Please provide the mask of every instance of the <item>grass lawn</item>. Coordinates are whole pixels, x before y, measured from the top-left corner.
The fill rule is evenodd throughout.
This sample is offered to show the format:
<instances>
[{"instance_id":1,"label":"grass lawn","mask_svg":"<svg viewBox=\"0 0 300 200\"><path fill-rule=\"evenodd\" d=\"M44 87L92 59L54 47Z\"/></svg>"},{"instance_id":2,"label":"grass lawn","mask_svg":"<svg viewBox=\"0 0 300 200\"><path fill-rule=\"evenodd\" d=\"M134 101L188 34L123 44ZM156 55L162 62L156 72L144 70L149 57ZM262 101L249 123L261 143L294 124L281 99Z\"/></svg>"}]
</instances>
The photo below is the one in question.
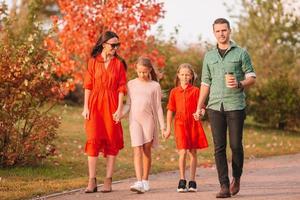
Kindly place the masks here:
<instances>
[{"instance_id":1,"label":"grass lawn","mask_svg":"<svg viewBox=\"0 0 300 200\"><path fill-rule=\"evenodd\" d=\"M57 156L49 158L41 165L33 167L0 168L0 200L26 199L52 193L86 186L87 180L87 158L84 153L85 135L83 124L83 120L80 114L82 110L82 107L58 106L54 111L62 116L62 123L58 132L59 135L56 141L58 152ZM300 133L274 130L253 125L246 123L244 134L244 146L246 158L262 157L266 156L288 154L296 153L300 152ZM169 140L165 141L160 140L160 147L153 152L153 163L151 173L157 173L162 171L173 170L177 170L177 152L175 148L174 139L172 135ZM127 120L123 120L125 147L120 153L117 160L115 172L113 179L118 180L130 177L134 177L134 172ZM208 167L214 163L212 139L208 124L204 122L204 125L210 145L208 149L199 151L198 156L198 163L203 166ZM99 181L105 176L104 159L100 156L98 164L98 177Z\"/></svg>"}]
</instances>

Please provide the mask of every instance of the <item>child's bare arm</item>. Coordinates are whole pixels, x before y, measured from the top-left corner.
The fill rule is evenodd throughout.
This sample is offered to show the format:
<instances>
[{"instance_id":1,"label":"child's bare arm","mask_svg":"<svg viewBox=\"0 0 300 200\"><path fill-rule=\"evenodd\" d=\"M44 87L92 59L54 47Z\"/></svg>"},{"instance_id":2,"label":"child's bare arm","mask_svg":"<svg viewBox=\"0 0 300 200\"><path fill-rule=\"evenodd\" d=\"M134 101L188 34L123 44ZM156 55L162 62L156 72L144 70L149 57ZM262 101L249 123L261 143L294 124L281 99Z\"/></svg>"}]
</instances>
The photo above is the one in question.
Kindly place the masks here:
<instances>
[{"instance_id":1,"label":"child's bare arm","mask_svg":"<svg viewBox=\"0 0 300 200\"><path fill-rule=\"evenodd\" d=\"M172 111L168 110L167 113L167 128L164 134L164 137L167 138L170 136L171 130L171 125L173 113Z\"/></svg>"}]
</instances>

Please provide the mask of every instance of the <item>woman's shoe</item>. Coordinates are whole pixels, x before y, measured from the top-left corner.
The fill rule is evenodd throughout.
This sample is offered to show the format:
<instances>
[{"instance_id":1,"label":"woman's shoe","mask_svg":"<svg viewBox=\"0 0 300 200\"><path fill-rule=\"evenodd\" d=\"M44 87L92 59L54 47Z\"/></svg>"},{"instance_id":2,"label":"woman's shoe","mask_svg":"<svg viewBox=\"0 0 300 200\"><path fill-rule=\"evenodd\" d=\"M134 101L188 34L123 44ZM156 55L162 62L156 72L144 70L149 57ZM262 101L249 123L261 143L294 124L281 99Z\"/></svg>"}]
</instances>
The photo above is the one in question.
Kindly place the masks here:
<instances>
[{"instance_id":1,"label":"woman's shoe","mask_svg":"<svg viewBox=\"0 0 300 200\"><path fill-rule=\"evenodd\" d=\"M101 191L103 193L113 192L112 191L112 178L111 177L109 178L105 178L104 180L103 187Z\"/></svg>"},{"instance_id":2,"label":"woman's shoe","mask_svg":"<svg viewBox=\"0 0 300 200\"><path fill-rule=\"evenodd\" d=\"M88 181L94 182L95 185L93 189L89 189L87 188L85 189L85 193L93 193L97 192L97 182L96 178L92 178Z\"/></svg>"}]
</instances>

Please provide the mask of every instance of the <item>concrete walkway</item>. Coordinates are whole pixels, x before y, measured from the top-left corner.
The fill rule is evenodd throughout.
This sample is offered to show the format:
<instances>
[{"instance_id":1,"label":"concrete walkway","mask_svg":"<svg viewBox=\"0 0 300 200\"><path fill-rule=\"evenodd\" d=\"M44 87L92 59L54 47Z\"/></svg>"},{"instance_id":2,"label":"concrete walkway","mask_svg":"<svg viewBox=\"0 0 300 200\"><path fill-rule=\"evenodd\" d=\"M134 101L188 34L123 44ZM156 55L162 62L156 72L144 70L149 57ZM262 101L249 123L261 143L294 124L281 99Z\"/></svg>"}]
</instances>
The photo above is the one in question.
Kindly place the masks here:
<instances>
[{"instance_id":1,"label":"concrete walkway","mask_svg":"<svg viewBox=\"0 0 300 200\"><path fill-rule=\"evenodd\" d=\"M290 155L258 159L246 160L245 163L244 173L241 182L241 189L240 193L232 198L237 199L248 200L252 199L259 200L284 200L282 199L296 200L300 200L300 154L296 154L294 155ZM84 194L82 189L54 197L40 198L40 199L63 200L97 200L99 199L112 200L171 200L199 199L205 200L216 199L215 196L216 192L219 191L219 187L217 179L217 173L214 166L210 168L198 168L197 173L198 193L177 193L176 189L178 181L178 172L168 172L150 176L151 191L144 194L137 194L129 191L129 186L136 180L132 178L120 181L117 183L113 184L113 192L104 194L100 192L91 194Z\"/></svg>"}]
</instances>

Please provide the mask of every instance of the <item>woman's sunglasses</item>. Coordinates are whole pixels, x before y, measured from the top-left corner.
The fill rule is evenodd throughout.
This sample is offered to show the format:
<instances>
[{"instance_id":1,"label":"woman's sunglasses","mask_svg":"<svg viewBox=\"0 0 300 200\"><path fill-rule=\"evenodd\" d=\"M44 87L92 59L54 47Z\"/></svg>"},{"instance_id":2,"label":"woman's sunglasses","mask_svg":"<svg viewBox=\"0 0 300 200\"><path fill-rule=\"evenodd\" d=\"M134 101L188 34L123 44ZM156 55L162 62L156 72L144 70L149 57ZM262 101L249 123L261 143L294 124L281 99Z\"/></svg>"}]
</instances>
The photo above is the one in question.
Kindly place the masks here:
<instances>
[{"instance_id":1,"label":"woman's sunglasses","mask_svg":"<svg viewBox=\"0 0 300 200\"><path fill-rule=\"evenodd\" d=\"M112 49L118 49L120 47L120 43L105 43L110 45Z\"/></svg>"}]
</instances>

